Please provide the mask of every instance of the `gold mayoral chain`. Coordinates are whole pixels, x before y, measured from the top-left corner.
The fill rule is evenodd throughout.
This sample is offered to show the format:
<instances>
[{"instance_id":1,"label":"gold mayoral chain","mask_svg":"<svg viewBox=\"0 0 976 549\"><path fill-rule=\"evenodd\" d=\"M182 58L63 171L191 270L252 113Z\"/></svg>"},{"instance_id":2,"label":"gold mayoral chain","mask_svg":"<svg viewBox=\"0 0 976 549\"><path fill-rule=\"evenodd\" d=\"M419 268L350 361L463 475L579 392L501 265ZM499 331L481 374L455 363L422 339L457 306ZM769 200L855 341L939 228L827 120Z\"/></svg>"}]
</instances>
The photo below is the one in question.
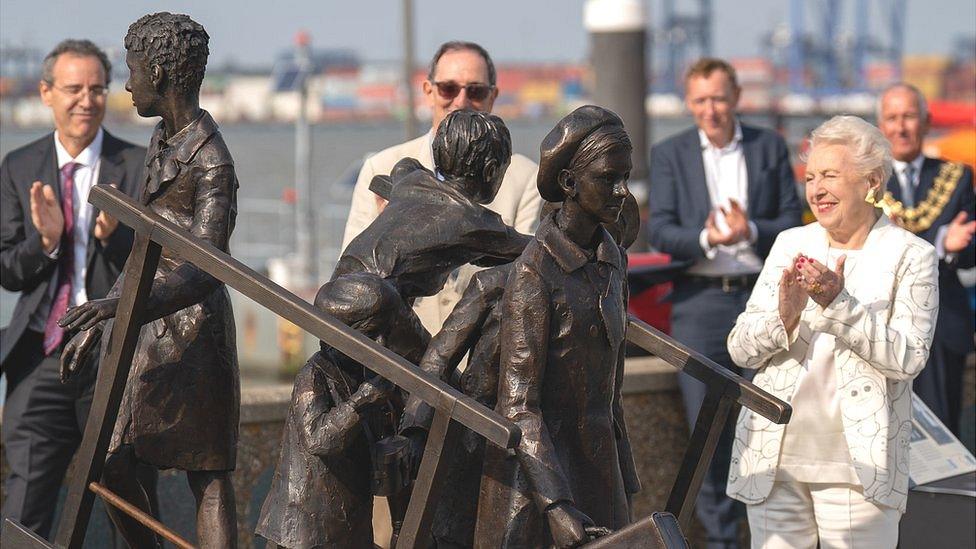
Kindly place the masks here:
<instances>
[{"instance_id":1,"label":"gold mayoral chain","mask_svg":"<svg viewBox=\"0 0 976 549\"><path fill-rule=\"evenodd\" d=\"M902 202L895 200L890 192L886 192L881 200L876 200L872 194L867 197L866 201L883 210L886 216L897 218L901 226L915 234L927 230L943 211L959 181L963 173L963 165L958 163L944 162L941 167L938 175L924 200L913 208L905 208Z\"/></svg>"}]
</instances>

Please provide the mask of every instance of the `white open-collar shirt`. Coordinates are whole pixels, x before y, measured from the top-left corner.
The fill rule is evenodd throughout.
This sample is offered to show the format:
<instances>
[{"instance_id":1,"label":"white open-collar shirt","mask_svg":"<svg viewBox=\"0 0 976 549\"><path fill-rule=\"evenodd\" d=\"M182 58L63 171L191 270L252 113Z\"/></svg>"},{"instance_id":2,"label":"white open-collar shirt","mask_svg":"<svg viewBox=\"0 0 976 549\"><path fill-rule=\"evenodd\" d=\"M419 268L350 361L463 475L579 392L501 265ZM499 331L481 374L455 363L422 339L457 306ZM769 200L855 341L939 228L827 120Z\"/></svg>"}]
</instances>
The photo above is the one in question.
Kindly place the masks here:
<instances>
[{"instance_id":1,"label":"white open-collar shirt","mask_svg":"<svg viewBox=\"0 0 976 549\"><path fill-rule=\"evenodd\" d=\"M723 147L716 147L708 138L704 131L699 129L699 134L707 188L712 208L715 212L715 222L718 229L727 233L729 228L719 206L730 208L730 200L736 200L748 213L748 178L742 142L743 135L741 125L736 122L732 141ZM758 237L758 231L754 223L749 221L750 241L744 241L728 246L709 246L707 239L707 229L703 229L700 235L700 244L705 254L705 258L701 259L690 269L689 273L705 276L745 275L759 273L762 268L762 262L751 246Z\"/></svg>"},{"instance_id":2,"label":"white open-collar shirt","mask_svg":"<svg viewBox=\"0 0 976 549\"><path fill-rule=\"evenodd\" d=\"M85 286L87 249L89 240L92 236L89 230L95 208L88 202L89 191L97 181L100 163L104 132L100 127L93 141L75 157L71 156L60 141L59 132L55 131L54 138L58 167L59 186L63 189L63 179L62 168L70 162L76 162L80 166L74 171L73 188L73 200L74 220L73 235L74 241L72 250L57 249L55 254L74 253L74 270L72 276L72 291L69 305L74 306L84 303L88 300ZM29 327L34 331L43 332L57 286L59 273L56 269L46 295L42 300L31 319Z\"/></svg>"}]
</instances>

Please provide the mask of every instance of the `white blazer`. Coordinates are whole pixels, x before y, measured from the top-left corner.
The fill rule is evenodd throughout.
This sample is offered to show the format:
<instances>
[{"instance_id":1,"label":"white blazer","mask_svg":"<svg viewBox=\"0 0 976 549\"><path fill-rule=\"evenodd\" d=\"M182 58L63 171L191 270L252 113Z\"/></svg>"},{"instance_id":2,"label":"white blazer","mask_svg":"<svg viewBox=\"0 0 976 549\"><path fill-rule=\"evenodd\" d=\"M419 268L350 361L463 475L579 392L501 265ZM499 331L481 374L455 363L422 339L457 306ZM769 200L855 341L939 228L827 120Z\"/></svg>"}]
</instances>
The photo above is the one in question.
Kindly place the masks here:
<instances>
[{"instance_id":1,"label":"white blazer","mask_svg":"<svg viewBox=\"0 0 976 549\"><path fill-rule=\"evenodd\" d=\"M799 252L823 262L828 248L826 230L816 223L786 231L778 236L748 303L727 339L732 360L743 368L759 369L753 383L788 403L806 372L804 362L814 331L835 336L834 357L844 432L854 467L868 501L905 511L909 474L909 444L911 433L911 381L926 365L938 313L938 262L935 247L882 217L874 225L858 258L845 269L845 288L825 310L810 299L794 332L788 335L778 313L778 287L782 272ZM776 476L785 426L774 424L744 407L738 417L727 491L729 496L751 505L766 500Z\"/></svg>"},{"instance_id":2,"label":"white blazer","mask_svg":"<svg viewBox=\"0 0 976 549\"><path fill-rule=\"evenodd\" d=\"M396 162L407 157L416 158L425 168L434 169L429 133L410 141L390 147L367 158L359 174L353 193L349 216L346 225L342 245L342 250L379 215L374 194L368 187L374 175L388 175ZM538 223L542 202L536 183L538 167L533 161L520 154L514 154L501 186L494 200L486 206L500 215L505 223L526 234L533 234ZM460 269L458 278L449 280L443 291L436 296L418 299L415 303L414 309L424 326L432 333L436 333L457 302L476 268L471 266L465 266Z\"/></svg>"}]
</instances>

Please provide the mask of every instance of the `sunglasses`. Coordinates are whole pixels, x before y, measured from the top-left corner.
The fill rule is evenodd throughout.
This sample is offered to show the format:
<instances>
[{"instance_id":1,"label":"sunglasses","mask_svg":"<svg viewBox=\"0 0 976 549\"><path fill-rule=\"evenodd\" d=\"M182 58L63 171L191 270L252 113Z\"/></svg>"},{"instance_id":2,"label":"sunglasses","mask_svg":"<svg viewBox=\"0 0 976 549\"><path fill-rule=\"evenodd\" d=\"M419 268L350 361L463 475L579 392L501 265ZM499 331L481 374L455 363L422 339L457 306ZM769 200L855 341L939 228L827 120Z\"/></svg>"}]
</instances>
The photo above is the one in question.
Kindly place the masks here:
<instances>
[{"instance_id":1,"label":"sunglasses","mask_svg":"<svg viewBox=\"0 0 976 549\"><path fill-rule=\"evenodd\" d=\"M451 100L458 96L462 88L466 90L467 97L473 101L485 101L496 86L486 84L476 83L468 84L463 86L453 81L444 81L440 82L434 81L430 82L436 87L441 98L447 100Z\"/></svg>"}]
</instances>

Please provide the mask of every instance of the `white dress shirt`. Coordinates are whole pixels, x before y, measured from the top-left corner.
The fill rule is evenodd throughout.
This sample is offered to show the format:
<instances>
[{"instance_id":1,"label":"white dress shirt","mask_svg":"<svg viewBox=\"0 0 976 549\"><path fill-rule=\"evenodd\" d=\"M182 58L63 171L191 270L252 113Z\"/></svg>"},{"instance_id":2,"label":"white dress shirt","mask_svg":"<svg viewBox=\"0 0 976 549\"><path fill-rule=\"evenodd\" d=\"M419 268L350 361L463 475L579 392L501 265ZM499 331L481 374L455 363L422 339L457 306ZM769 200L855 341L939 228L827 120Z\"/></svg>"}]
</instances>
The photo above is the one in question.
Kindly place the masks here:
<instances>
[{"instance_id":1,"label":"white dress shirt","mask_svg":"<svg viewBox=\"0 0 976 549\"><path fill-rule=\"evenodd\" d=\"M69 306L74 306L87 302L85 283L87 268L87 249L89 240L92 236L90 230L94 208L88 201L89 192L97 181L104 133L101 127L92 142L75 157L71 156L61 143L58 131L55 132L54 137L58 168L59 186L63 187L62 168L71 161L79 164L74 173L73 186L73 201L74 219L73 236L74 240L73 249L69 252L74 254L74 272L72 278L72 291ZM46 294L42 299L30 321L29 328L34 331L43 332L57 286L59 273L56 268ZM68 251L57 248L52 256L56 257Z\"/></svg>"},{"instance_id":2,"label":"white dress shirt","mask_svg":"<svg viewBox=\"0 0 976 549\"><path fill-rule=\"evenodd\" d=\"M737 201L746 213L748 209L748 177L742 143L742 127L737 121L732 141L724 147L716 147L708 138L704 131L699 130L700 141L707 188L712 208L715 212L715 224L720 231L728 232L729 228L725 218L718 206L730 208L731 199ZM743 275L759 273L762 268L762 262L751 246L758 239L758 231L754 223L749 221L750 239L728 246L709 246L706 228L700 234L700 245L706 256L689 269L689 273L704 276Z\"/></svg>"}]
</instances>

